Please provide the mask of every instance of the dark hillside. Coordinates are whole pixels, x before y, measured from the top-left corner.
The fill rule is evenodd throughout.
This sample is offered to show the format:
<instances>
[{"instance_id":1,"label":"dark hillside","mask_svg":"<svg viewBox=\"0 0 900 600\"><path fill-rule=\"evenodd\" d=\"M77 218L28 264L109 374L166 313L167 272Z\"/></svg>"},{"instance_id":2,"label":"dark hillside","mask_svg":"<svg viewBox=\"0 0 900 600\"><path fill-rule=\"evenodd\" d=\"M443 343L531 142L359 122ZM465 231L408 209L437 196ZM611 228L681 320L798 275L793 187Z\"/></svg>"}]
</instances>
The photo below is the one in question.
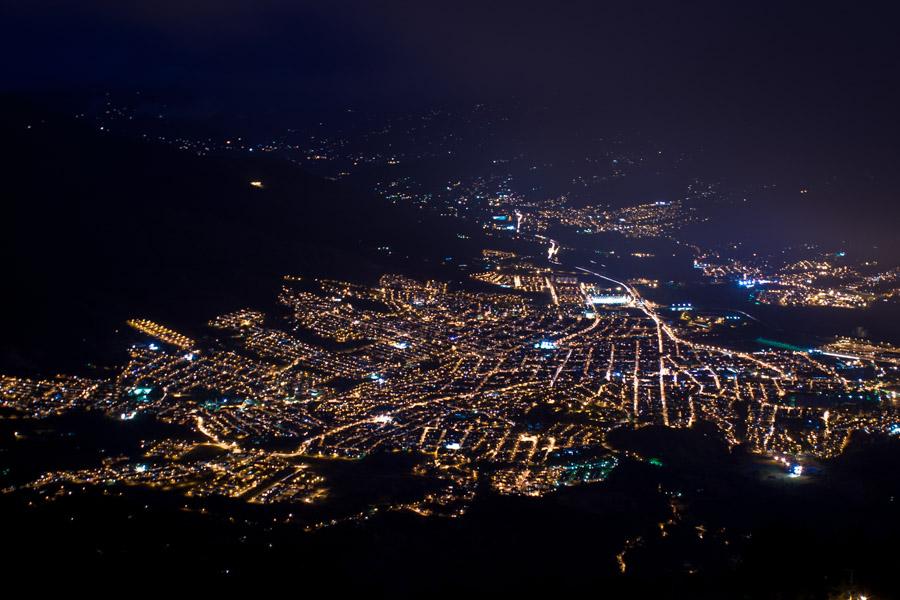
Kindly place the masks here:
<instances>
[{"instance_id":1,"label":"dark hillside","mask_svg":"<svg viewBox=\"0 0 900 600\"><path fill-rule=\"evenodd\" d=\"M273 302L282 274L372 279L391 268L390 260L408 255L418 259L425 276L431 258L458 249L460 223L430 220L421 212L391 205L308 174L290 164L262 157L203 157L90 129L72 118L46 114L16 100L0 100L0 137L5 145L3 241L5 262L4 327L0 364L5 370L29 371L37 364L61 368L80 364L108 342L109 333L131 316L146 316L184 327L197 326L219 311ZM374 250L379 246L391 246L392 255ZM255 180L263 181L264 189L250 187Z\"/></svg>"}]
</instances>

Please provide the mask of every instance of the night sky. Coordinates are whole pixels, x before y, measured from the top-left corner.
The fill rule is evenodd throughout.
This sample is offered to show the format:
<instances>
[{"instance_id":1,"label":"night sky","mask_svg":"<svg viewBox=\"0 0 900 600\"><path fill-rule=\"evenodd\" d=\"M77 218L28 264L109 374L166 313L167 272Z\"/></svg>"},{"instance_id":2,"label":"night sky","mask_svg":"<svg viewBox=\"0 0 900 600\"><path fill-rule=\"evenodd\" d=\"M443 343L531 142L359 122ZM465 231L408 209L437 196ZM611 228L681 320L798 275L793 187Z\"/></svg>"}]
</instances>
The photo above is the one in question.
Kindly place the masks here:
<instances>
[{"instance_id":1,"label":"night sky","mask_svg":"<svg viewBox=\"0 0 900 600\"><path fill-rule=\"evenodd\" d=\"M696 118L702 115L782 126L786 123L822 119L820 126L837 129L895 127L884 122L900 99L900 43L887 5L850 3L716 2L562 2L301 2L277 0L122 3L91 0L72 2L38 0L7 4L1 26L5 68L3 87L130 86L171 88L242 103L254 102L273 107L289 107L311 94L324 101L411 103L447 98L486 100L511 96L578 101L606 110L625 110Z\"/></svg>"}]
</instances>

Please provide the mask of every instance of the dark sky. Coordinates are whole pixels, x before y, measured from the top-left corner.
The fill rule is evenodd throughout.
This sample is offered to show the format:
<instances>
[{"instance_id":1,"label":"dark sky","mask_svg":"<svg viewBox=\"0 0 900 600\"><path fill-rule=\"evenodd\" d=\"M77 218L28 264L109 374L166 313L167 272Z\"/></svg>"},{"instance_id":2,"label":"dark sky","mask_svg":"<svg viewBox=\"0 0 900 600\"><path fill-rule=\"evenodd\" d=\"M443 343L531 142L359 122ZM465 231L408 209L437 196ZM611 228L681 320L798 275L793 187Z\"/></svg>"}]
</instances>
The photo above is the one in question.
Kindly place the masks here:
<instances>
[{"instance_id":1,"label":"dark sky","mask_svg":"<svg viewBox=\"0 0 900 600\"><path fill-rule=\"evenodd\" d=\"M646 130L669 129L699 138L740 139L752 146L758 138L773 148L783 143L799 149L837 146L874 155L895 151L900 128L896 114L900 99L900 39L889 3L628 1L606 2L516 2L225 0L155 0L151 2L32 0L17 2L4 1L0 25L0 49L5 57L1 85L7 89L129 88L158 89L186 95L217 110L267 111L275 115L306 107L345 105L418 109L438 101L520 101L562 106L577 119L617 121Z\"/></svg>"}]
</instances>

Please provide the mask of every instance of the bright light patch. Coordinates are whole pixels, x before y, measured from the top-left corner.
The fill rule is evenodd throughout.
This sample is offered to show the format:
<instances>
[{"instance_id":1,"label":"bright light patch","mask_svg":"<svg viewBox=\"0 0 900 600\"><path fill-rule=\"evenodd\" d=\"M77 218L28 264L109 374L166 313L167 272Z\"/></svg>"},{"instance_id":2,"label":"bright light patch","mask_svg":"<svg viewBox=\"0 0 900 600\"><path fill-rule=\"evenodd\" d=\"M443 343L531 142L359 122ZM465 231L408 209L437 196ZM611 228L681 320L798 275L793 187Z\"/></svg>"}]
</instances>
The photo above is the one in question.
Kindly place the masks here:
<instances>
[{"instance_id":1,"label":"bright light patch","mask_svg":"<svg viewBox=\"0 0 900 600\"><path fill-rule=\"evenodd\" d=\"M675 311L681 312L688 311L692 311L693 307L691 303L677 303L679 304L674 304L670 306L670 310Z\"/></svg>"},{"instance_id":2,"label":"bright light patch","mask_svg":"<svg viewBox=\"0 0 900 600\"><path fill-rule=\"evenodd\" d=\"M601 295L593 295L589 297L589 303L597 305L623 305L631 302L631 297L628 295L603 294Z\"/></svg>"}]
</instances>

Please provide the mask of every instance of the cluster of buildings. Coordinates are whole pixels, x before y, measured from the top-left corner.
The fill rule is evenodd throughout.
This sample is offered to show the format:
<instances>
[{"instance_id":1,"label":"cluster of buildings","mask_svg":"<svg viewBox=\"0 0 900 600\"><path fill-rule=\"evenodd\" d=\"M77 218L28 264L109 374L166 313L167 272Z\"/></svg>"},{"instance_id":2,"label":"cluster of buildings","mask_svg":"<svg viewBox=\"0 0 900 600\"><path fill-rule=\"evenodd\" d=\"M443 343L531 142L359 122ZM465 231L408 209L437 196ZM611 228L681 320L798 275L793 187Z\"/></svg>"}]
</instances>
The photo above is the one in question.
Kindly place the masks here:
<instances>
[{"instance_id":1,"label":"cluster of buildings","mask_svg":"<svg viewBox=\"0 0 900 600\"><path fill-rule=\"evenodd\" d=\"M753 260L723 259L714 253L705 253L695 260L694 266L707 276L715 280L734 282L748 291L757 302L785 306L819 306L852 309L865 308L875 302L896 299L900 294L900 267L880 271L876 263L870 261L862 264L847 263L842 252L835 255L798 260L783 264L763 258Z\"/></svg>"},{"instance_id":2,"label":"cluster of buildings","mask_svg":"<svg viewBox=\"0 0 900 600\"><path fill-rule=\"evenodd\" d=\"M701 421L713 423L730 445L743 444L756 453L792 458L792 463L838 455L856 431L891 434L898 430L897 375L899 350L848 339L816 350L775 348L748 354L712 345L686 331L677 317L659 312L627 283L534 266L510 253L486 250L484 257L492 269L478 279L498 285L495 292L456 290L444 283L386 274L374 287L340 281L287 278L278 298L287 316L271 316L243 309L211 320L207 335L194 339L148 320L131 321L144 339L129 349L129 361L117 376L106 381L62 376L37 380L6 376L0 379L0 405L36 418L76 408L99 409L118 419L133 419L145 414L190 428L199 439L150 444L141 459L111 459L95 470L48 472L31 486L115 483L175 490L196 498L218 495L259 503L315 503L328 498L329 482L308 461L357 459L381 452L409 453L426 459L420 475L441 483L418 500L391 507L426 514L461 514L483 476L497 493L541 495L564 486L600 481L616 466L618 451L606 442L613 429L658 426L686 429Z\"/></svg>"}]
</instances>

